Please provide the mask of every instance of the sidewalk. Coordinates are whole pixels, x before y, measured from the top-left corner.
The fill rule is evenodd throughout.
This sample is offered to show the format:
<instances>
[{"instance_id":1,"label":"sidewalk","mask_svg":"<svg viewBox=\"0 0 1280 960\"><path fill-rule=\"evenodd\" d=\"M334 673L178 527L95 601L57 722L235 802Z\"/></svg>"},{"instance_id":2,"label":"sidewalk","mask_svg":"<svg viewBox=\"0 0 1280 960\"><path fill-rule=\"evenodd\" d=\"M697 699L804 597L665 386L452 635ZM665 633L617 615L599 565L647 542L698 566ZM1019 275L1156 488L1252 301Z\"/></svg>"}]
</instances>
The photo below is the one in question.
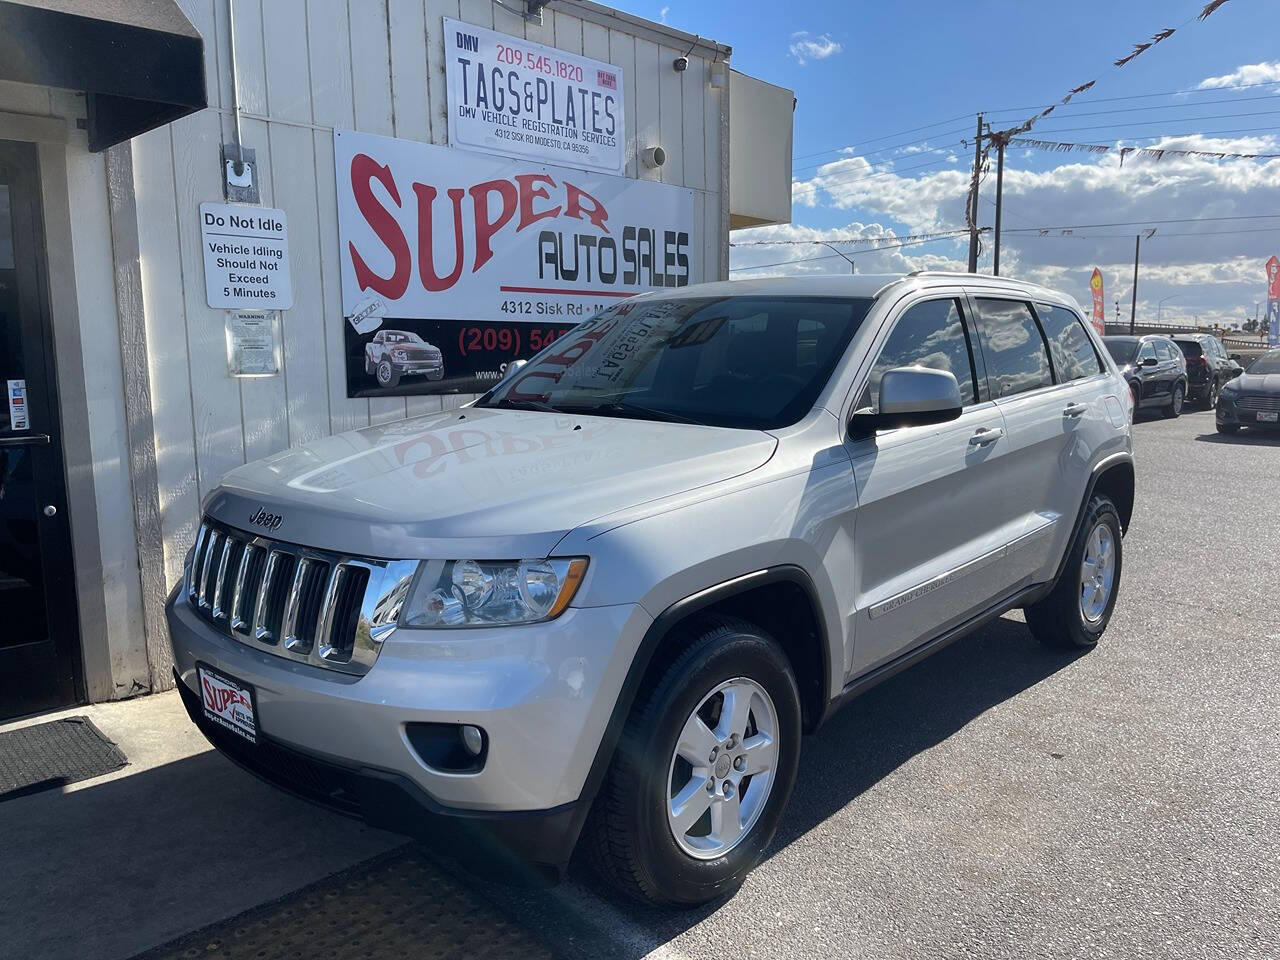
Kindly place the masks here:
<instances>
[{"instance_id":1,"label":"sidewalk","mask_svg":"<svg viewBox=\"0 0 1280 960\"><path fill-rule=\"evenodd\" d=\"M4 956L17 958L122 960L187 932L262 904L403 843L403 838L372 829L298 801L255 780L215 753L190 721L175 691L122 702L87 706L3 725L5 730L71 715L86 715L123 750L130 764L115 773L0 804L0 927L4 932Z\"/></svg>"}]
</instances>

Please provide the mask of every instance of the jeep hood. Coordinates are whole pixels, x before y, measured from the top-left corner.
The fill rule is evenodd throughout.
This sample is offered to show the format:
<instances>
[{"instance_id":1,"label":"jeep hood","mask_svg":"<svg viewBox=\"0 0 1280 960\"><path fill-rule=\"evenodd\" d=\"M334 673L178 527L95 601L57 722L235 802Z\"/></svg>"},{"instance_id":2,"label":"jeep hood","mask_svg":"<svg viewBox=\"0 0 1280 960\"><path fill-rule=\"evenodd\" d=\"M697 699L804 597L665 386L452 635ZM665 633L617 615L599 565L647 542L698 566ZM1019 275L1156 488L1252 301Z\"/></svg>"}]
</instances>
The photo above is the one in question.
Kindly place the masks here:
<instances>
[{"instance_id":1,"label":"jeep hood","mask_svg":"<svg viewBox=\"0 0 1280 960\"><path fill-rule=\"evenodd\" d=\"M498 559L547 555L567 532L598 517L747 473L769 461L777 441L765 432L628 419L480 408L465 408L334 435L232 470L206 502L206 512L229 525L295 543L357 555L387 558L454 555ZM260 509L283 519L276 531L257 530L249 521Z\"/></svg>"}]
</instances>

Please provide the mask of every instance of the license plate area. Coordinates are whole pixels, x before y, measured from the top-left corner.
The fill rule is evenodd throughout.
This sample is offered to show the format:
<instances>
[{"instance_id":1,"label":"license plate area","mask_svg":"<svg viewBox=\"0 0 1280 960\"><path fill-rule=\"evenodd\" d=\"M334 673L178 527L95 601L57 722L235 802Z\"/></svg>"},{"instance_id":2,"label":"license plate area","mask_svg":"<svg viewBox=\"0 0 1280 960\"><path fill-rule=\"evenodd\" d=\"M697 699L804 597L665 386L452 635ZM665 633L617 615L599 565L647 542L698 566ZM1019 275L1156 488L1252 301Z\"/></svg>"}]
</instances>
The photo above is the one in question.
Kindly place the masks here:
<instances>
[{"instance_id":1,"label":"license plate area","mask_svg":"<svg viewBox=\"0 0 1280 960\"><path fill-rule=\"evenodd\" d=\"M1261 411L1256 413L1256 418L1258 422L1266 422L1273 423L1280 422L1280 412L1272 411Z\"/></svg>"},{"instance_id":2,"label":"license plate area","mask_svg":"<svg viewBox=\"0 0 1280 960\"><path fill-rule=\"evenodd\" d=\"M197 675L203 713L206 718L253 744L257 742L255 694L251 685L223 674L202 663L197 663Z\"/></svg>"}]
</instances>

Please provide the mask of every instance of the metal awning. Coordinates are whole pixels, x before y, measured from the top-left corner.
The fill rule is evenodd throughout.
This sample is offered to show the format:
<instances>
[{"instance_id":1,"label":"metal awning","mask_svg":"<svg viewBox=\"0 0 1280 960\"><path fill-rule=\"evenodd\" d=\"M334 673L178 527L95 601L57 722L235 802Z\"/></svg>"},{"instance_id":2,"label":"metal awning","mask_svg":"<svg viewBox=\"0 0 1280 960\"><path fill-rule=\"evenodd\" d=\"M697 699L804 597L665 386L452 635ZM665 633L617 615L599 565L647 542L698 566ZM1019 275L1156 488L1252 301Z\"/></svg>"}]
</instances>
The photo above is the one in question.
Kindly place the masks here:
<instances>
[{"instance_id":1,"label":"metal awning","mask_svg":"<svg viewBox=\"0 0 1280 960\"><path fill-rule=\"evenodd\" d=\"M96 152L206 107L203 40L174 0L0 0L0 79L80 91L86 93L89 149Z\"/></svg>"}]
</instances>

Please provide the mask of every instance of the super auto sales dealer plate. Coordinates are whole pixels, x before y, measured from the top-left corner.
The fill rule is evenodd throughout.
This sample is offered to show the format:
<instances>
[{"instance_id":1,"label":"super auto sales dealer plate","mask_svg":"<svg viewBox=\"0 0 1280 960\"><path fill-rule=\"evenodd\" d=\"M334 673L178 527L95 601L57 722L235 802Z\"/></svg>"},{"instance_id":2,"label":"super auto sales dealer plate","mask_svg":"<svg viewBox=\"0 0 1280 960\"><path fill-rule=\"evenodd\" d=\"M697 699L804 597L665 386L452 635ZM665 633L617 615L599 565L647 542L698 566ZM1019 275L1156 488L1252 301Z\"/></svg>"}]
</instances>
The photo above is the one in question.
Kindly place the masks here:
<instances>
[{"instance_id":1,"label":"super auto sales dealer plate","mask_svg":"<svg viewBox=\"0 0 1280 960\"><path fill-rule=\"evenodd\" d=\"M252 686L225 676L202 664L196 664L203 712L207 719L228 729L252 743L256 743L256 720Z\"/></svg>"}]
</instances>

